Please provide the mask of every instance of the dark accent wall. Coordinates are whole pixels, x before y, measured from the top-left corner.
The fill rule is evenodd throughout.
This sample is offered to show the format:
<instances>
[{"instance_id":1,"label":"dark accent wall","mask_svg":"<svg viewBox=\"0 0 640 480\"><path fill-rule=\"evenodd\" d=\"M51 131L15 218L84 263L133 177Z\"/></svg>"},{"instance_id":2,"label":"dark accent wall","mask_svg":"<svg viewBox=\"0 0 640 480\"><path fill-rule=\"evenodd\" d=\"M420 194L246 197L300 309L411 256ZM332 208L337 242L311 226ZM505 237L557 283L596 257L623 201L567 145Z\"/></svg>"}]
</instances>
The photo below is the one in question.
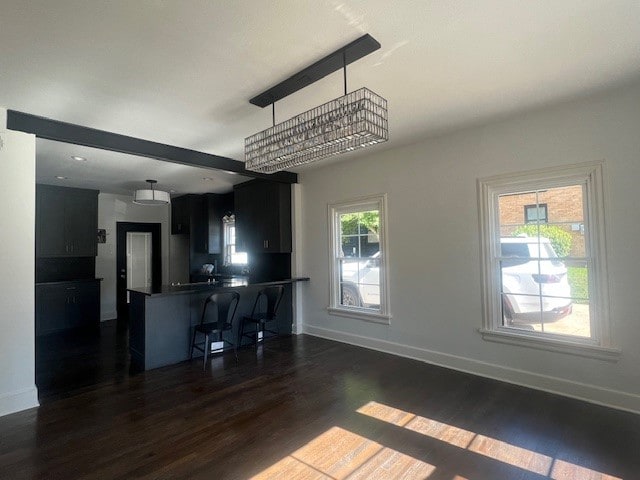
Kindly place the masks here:
<instances>
[{"instance_id":1,"label":"dark accent wall","mask_svg":"<svg viewBox=\"0 0 640 480\"><path fill-rule=\"evenodd\" d=\"M287 253L250 253L249 258L250 278L252 282L273 281L287 279L291 277L291 254Z\"/></svg>"},{"instance_id":2,"label":"dark accent wall","mask_svg":"<svg viewBox=\"0 0 640 480\"><path fill-rule=\"evenodd\" d=\"M36 265L35 279L36 283L76 280L92 279L95 278L95 257L66 257L64 258L36 258Z\"/></svg>"}]
</instances>

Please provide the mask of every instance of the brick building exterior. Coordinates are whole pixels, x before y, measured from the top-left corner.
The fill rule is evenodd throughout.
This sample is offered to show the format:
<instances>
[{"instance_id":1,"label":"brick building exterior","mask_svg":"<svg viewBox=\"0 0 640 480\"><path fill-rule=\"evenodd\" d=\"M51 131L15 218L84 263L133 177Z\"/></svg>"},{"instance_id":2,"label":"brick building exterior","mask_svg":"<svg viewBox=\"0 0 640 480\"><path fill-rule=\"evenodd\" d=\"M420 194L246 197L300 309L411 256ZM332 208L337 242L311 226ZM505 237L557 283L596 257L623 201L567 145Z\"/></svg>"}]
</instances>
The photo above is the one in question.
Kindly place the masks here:
<instances>
[{"instance_id":1,"label":"brick building exterior","mask_svg":"<svg viewBox=\"0 0 640 480\"><path fill-rule=\"evenodd\" d=\"M518 227L530 223L534 223L539 219L540 223L545 223L551 225L556 225L572 235L572 240L571 256L584 256L585 252L584 231L583 194L581 185L553 188L539 191L501 196L499 200L500 226L502 236L511 236Z\"/></svg>"}]
</instances>

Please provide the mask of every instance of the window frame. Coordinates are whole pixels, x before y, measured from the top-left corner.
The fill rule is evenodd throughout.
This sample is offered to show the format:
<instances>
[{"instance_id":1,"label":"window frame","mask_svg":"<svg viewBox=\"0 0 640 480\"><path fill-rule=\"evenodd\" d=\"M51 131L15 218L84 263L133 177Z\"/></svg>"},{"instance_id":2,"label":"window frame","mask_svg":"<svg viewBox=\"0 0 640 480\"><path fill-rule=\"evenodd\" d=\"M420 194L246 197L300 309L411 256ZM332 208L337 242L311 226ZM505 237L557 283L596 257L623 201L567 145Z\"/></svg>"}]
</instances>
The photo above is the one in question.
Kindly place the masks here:
<instances>
[{"instance_id":1,"label":"window frame","mask_svg":"<svg viewBox=\"0 0 640 480\"><path fill-rule=\"evenodd\" d=\"M613 361L617 360L621 351L613 346L609 314L609 293L607 265L605 210L604 167L603 162L597 162L550 168L478 179L477 185L479 216L481 271L481 284L483 307L483 325L479 330L484 340L561 352ZM586 339L555 334L514 329L503 325L500 291L501 279L500 270L497 266L500 249L500 230L498 201L499 195L536 190L582 184L586 231L585 239L589 246L589 303L591 323L591 337Z\"/></svg>"},{"instance_id":2,"label":"window frame","mask_svg":"<svg viewBox=\"0 0 640 480\"><path fill-rule=\"evenodd\" d=\"M239 252L234 248L238 245L235 243L231 244L229 241L230 234L229 230L233 227L235 230L235 216L233 215L229 217L225 216L222 221L223 235L223 247L222 251L223 257L223 266L244 266L248 265L248 255L244 252ZM247 261L243 263L237 263L233 262L233 254L229 251L232 245L236 254L241 253L245 253L247 256Z\"/></svg>"},{"instance_id":3,"label":"window frame","mask_svg":"<svg viewBox=\"0 0 640 480\"><path fill-rule=\"evenodd\" d=\"M329 259L329 305L327 309L330 314L377 323L389 324L391 319L389 295L389 259L387 223L387 194L377 194L328 205ZM340 304L341 297L340 292L340 270L337 263L341 257L337 252L341 252L340 237L340 230L338 216L343 213L349 213L369 210L373 208L378 209L380 225L378 234L380 249L379 261L380 281L380 307L378 311L374 311L360 307L346 306Z\"/></svg>"},{"instance_id":4,"label":"window frame","mask_svg":"<svg viewBox=\"0 0 640 480\"><path fill-rule=\"evenodd\" d=\"M542 223L548 223L548 203L541 203L539 204L530 204L524 206L524 224L535 223L537 222ZM534 221L528 220L528 209L533 209L535 208L539 214L540 208L544 208L544 220L542 221L538 218Z\"/></svg>"}]
</instances>

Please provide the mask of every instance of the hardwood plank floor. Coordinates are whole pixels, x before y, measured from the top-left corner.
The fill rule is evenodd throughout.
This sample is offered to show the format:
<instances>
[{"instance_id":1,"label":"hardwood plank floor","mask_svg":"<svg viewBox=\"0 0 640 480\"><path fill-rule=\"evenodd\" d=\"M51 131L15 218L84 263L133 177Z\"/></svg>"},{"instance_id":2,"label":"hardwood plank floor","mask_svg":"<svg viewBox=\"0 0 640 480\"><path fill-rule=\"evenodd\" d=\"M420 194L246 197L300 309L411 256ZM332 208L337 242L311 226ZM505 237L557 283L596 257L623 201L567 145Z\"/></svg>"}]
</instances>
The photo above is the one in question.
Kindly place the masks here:
<instances>
[{"instance_id":1,"label":"hardwood plank floor","mask_svg":"<svg viewBox=\"0 0 640 480\"><path fill-rule=\"evenodd\" d=\"M101 383L124 379L129 373L128 329L125 321L110 320L101 323L99 329L79 330L70 330L44 336L36 337L36 383L41 404L75 394L85 388L90 388Z\"/></svg>"},{"instance_id":2,"label":"hardwood plank floor","mask_svg":"<svg viewBox=\"0 0 640 480\"><path fill-rule=\"evenodd\" d=\"M426 478L430 480L613 479L640 479L640 416L440 368L398 357L304 335L275 339L256 350L242 350L238 366L232 355L215 358L205 372L199 360L112 380L84 388L72 396L50 399L39 408L0 418L0 479L147 479L346 478Z\"/></svg>"}]
</instances>

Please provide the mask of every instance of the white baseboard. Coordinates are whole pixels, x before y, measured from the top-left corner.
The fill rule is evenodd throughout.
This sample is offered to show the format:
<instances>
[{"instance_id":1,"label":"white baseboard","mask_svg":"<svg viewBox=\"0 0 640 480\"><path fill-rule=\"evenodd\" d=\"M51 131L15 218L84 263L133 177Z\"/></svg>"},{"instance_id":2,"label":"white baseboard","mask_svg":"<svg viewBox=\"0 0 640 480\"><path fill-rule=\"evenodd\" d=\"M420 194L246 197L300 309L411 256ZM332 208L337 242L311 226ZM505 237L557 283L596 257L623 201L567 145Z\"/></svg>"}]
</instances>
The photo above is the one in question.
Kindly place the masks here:
<instances>
[{"instance_id":1,"label":"white baseboard","mask_svg":"<svg viewBox=\"0 0 640 480\"><path fill-rule=\"evenodd\" d=\"M31 408L39 406L38 397L38 392L35 385L31 387L13 392L11 392L0 395L0 416L6 415Z\"/></svg>"},{"instance_id":2,"label":"white baseboard","mask_svg":"<svg viewBox=\"0 0 640 480\"><path fill-rule=\"evenodd\" d=\"M476 375L548 392L638 414L640 414L640 396L624 392L539 374L444 353L396 343L342 332L305 324L303 328L303 333L396 355L421 361L431 364Z\"/></svg>"}]
</instances>

